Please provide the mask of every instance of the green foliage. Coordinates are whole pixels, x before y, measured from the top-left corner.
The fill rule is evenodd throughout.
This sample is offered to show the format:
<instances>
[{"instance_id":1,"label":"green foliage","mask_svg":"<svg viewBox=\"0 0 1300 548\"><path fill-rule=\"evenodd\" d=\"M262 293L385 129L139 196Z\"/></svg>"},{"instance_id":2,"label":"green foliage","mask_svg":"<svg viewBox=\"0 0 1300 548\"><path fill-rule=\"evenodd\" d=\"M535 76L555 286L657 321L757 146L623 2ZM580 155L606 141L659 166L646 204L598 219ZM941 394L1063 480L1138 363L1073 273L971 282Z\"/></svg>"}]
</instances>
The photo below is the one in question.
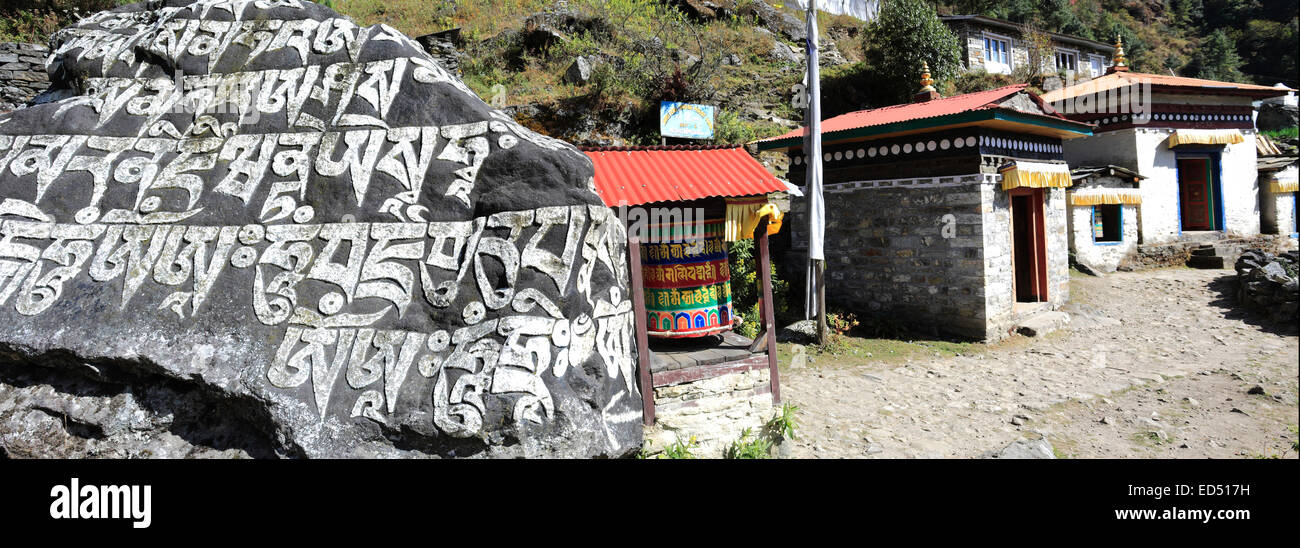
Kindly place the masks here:
<instances>
[{"instance_id":1,"label":"green foliage","mask_svg":"<svg viewBox=\"0 0 1300 548\"><path fill-rule=\"evenodd\" d=\"M796 439L796 429L798 426L795 415L798 411L798 407L787 403L782 405L781 412L768 421L765 425L765 431L768 436L773 439Z\"/></svg>"},{"instance_id":2,"label":"green foliage","mask_svg":"<svg viewBox=\"0 0 1300 548\"><path fill-rule=\"evenodd\" d=\"M1244 80L1266 85L1282 82L1293 87L1300 85L1297 42L1300 38L1300 0L1148 0L1139 2L1118 0L930 0L945 13L974 13L1040 26L1045 30L1111 43L1119 35L1123 36L1130 66L1136 71L1163 74L1173 71L1187 76L1224 75L1229 79L1238 77L1231 69L1234 65ZM1214 35L1222 31L1227 40ZM1239 58L1233 63L1233 52Z\"/></svg>"},{"instance_id":3,"label":"green foliage","mask_svg":"<svg viewBox=\"0 0 1300 548\"><path fill-rule=\"evenodd\" d=\"M894 0L884 3L876 20L867 25L864 55L867 71L867 81L873 89L873 103L881 105L905 102L919 90L923 62L928 64L934 79L940 83L953 79L961 70L960 50L957 36L939 19L933 7L923 0Z\"/></svg>"},{"instance_id":4,"label":"green foliage","mask_svg":"<svg viewBox=\"0 0 1300 548\"><path fill-rule=\"evenodd\" d=\"M5 0L0 3L0 41L45 44L52 33L74 23L80 18L93 13L132 3L132 0L43 0L20 2Z\"/></svg>"},{"instance_id":5,"label":"green foliage","mask_svg":"<svg viewBox=\"0 0 1300 548\"><path fill-rule=\"evenodd\" d=\"M827 315L827 325L836 335L846 335L856 328L860 325L859 321L856 315L848 312L838 312L840 313L829 312Z\"/></svg>"},{"instance_id":6,"label":"green foliage","mask_svg":"<svg viewBox=\"0 0 1300 548\"><path fill-rule=\"evenodd\" d=\"M672 444L667 447L658 457L662 459L697 459L693 452L697 445L696 438L693 436L684 441L679 438Z\"/></svg>"},{"instance_id":7,"label":"green foliage","mask_svg":"<svg viewBox=\"0 0 1300 548\"><path fill-rule=\"evenodd\" d=\"M1206 38L1194 54L1188 69L1193 76L1206 79L1233 82L1245 82L1245 77L1240 70L1244 63L1240 55L1236 52L1235 45L1221 28L1215 31Z\"/></svg>"},{"instance_id":8,"label":"green foliage","mask_svg":"<svg viewBox=\"0 0 1300 548\"><path fill-rule=\"evenodd\" d=\"M950 96L989 90L1018 83L1015 78L1009 75L990 73L981 68L976 70L963 73L939 88L944 96Z\"/></svg>"},{"instance_id":9,"label":"green foliage","mask_svg":"<svg viewBox=\"0 0 1300 548\"><path fill-rule=\"evenodd\" d=\"M715 128L714 141L721 144L744 144L778 132L782 129L777 124L758 122L749 122L742 119L732 110L722 110L718 112Z\"/></svg>"},{"instance_id":10,"label":"green foliage","mask_svg":"<svg viewBox=\"0 0 1300 548\"><path fill-rule=\"evenodd\" d=\"M760 292L754 239L743 239L729 245L729 265L731 282L733 310L741 312L744 322L739 333L750 338L757 336L760 324L758 306ZM784 325L792 318L788 302L789 285L777 276L776 264L773 260L771 264L771 280L773 296L775 303L774 315L777 325Z\"/></svg>"},{"instance_id":11,"label":"green foliage","mask_svg":"<svg viewBox=\"0 0 1300 548\"><path fill-rule=\"evenodd\" d=\"M752 339L759 335L761 323L760 309L757 303L747 308L737 308L733 301L733 310L742 310L741 316L743 320L741 324L736 330L737 333L745 337Z\"/></svg>"},{"instance_id":12,"label":"green foliage","mask_svg":"<svg viewBox=\"0 0 1300 548\"><path fill-rule=\"evenodd\" d=\"M740 438L729 446L724 453L724 458L729 459L771 459L771 454L772 442L760 437L754 437L750 429L747 428L742 431Z\"/></svg>"},{"instance_id":13,"label":"green foliage","mask_svg":"<svg viewBox=\"0 0 1300 548\"><path fill-rule=\"evenodd\" d=\"M1260 132L1274 140L1294 139L1300 136L1300 128L1294 126L1292 127L1275 130L1267 130Z\"/></svg>"}]
</instances>

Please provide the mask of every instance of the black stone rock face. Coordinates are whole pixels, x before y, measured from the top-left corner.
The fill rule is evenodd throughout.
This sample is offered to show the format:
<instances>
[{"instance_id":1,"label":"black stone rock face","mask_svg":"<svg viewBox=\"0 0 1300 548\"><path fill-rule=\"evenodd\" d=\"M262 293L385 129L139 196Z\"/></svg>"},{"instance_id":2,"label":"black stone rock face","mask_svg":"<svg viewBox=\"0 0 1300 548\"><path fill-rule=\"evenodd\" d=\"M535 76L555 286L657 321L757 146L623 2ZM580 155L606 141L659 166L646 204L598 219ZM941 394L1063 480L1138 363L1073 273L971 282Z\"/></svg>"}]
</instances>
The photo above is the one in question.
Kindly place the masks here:
<instances>
[{"instance_id":1,"label":"black stone rock face","mask_svg":"<svg viewBox=\"0 0 1300 548\"><path fill-rule=\"evenodd\" d=\"M110 377L118 384L164 382L203 394L206 407L257 418L246 423L280 455L315 457L471 456L591 457L628 455L640 447L641 434L624 227L593 191L591 162L571 145L534 133L482 101L411 39L384 25L362 28L326 8L304 0L167 1L134 4L95 14L53 35L47 67L63 99L0 115L0 361L50 369L60 375ZM0 415L0 445L20 424Z\"/></svg>"}]
</instances>

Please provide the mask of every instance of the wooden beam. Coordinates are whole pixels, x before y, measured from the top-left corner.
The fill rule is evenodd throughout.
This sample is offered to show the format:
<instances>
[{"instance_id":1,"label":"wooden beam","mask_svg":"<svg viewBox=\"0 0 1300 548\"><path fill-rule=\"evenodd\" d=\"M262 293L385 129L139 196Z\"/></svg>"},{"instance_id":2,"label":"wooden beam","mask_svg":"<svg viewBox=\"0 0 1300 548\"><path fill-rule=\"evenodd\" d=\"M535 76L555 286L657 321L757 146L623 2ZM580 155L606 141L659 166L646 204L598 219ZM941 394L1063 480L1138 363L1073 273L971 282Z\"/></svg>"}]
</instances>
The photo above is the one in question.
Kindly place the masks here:
<instances>
[{"instance_id":1,"label":"wooden beam","mask_svg":"<svg viewBox=\"0 0 1300 548\"><path fill-rule=\"evenodd\" d=\"M655 421L655 408L653 386L651 371L652 358L648 346L648 338L646 322L647 317L644 300L644 288L639 238L629 234L628 243L628 251L634 318L634 328L637 348L639 376L643 401L643 418L645 426L652 426Z\"/></svg>"},{"instance_id":2,"label":"wooden beam","mask_svg":"<svg viewBox=\"0 0 1300 548\"><path fill-rule=\"evenodd\" d=\"M766 336L768 359L770 374L770 383L774 404L780 404L779 378L776 345L774 311L771 281L771 263L769 253L767 227L768 223L766 217L759 222L754 236L757 241L759 278L761 282L761 320L763 324L763 332Z\"/></svg>"}]
</instances>

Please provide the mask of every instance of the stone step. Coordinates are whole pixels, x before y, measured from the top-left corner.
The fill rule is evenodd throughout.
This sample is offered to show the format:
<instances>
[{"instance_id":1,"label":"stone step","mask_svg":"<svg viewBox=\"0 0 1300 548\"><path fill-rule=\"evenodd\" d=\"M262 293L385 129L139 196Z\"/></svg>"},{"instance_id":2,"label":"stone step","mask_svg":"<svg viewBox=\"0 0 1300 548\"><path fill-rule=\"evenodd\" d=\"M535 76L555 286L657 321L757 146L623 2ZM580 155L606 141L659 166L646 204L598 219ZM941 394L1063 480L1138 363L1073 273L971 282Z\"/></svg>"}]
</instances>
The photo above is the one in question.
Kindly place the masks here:
<instances>
[{"instance_id":1,"label":"stone step","mask_svg":"<svg viewBox=\"0 0 1300 548\"><path fill-rule=\"evenodd\" d=\"M1187 266L1191 268L1202 269L1225 269L1225 257L1215 256L1193 255L1187 262Z\"/></svg>"},{"instance_id":2,"label":"stone step","mask_svg":"<svg viewBox=\"0 0 1300 548\"><path fill-rule=\"evenodd\" d=\"M1209 245L1205 245L1191 251L1191 256L1214 256L1218 255L1218 250L1215 246Z\"/></svg>"},{"instance_id":3,"label":"stone step","mask_svg":"<svg viewBox=\"0 0 1300 548\"><path fill-rule=\"evenodd\" d=\"M1068 313L1056 311L1049 311L1036 314L1021 321L1016 327L1016 332L1028 337L1037 337L1042 336L1064 327L1069 324L1070 318Z\"/></svg>"}]
</instances>

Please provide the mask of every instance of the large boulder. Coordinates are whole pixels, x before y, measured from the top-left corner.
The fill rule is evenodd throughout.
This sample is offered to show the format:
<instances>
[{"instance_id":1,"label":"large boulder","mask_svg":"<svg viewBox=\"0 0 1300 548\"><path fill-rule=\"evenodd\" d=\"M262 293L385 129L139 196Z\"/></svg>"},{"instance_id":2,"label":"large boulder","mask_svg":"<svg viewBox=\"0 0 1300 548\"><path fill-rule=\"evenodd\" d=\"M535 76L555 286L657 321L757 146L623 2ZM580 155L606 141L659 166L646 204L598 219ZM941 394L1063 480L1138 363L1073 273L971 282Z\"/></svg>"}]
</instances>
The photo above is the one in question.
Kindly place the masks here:
<instances>
[{"instance_id":1,"label":"large boulder","mask_svg":"<svg viewBox=\"0 0 1300 548\"><path fill-rule=\"evenodd\" d=\"M0 456L135 456L209 454L304 456L625 456L641 447L641 402L636 385L624 228L593 191L591 162L571 145L529 131L489 106L434 61L419 44L386 25L361 28L327 8L303 0L221 1L168 0L134 4L92 15L52 36L48 70L67 98L0 116ZM95 444L41 442L60 421L70 435L94 438Z\"/></svg>"}]
</instances>

